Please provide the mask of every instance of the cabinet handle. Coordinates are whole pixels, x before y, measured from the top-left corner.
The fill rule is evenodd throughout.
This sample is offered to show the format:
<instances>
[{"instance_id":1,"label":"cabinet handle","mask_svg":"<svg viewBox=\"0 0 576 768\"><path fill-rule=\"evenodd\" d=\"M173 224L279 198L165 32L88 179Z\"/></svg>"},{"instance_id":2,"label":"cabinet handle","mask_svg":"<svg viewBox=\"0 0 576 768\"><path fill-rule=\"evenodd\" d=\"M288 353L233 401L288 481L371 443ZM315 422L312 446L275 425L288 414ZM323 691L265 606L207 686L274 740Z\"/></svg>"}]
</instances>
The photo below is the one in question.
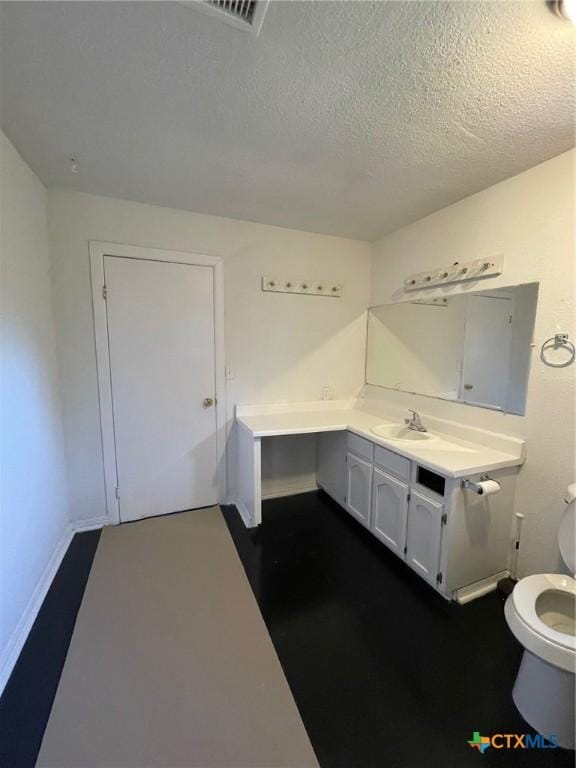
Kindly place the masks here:
<instances>
[{"instance_id":1,"label":"cabinet handle","mask_svg":"<svg viewBox=\"0 0 576 768\"><path fill-rule=\"evenodd\" d=\"M210 407L214 404L214 400L212 398L208 397L203 400L203 407L208 408Z\"/></svg>"},{"instance_id":2,"label":"cabinet handle","mask_svg":"<svg viewBox=\"0 0 576 768\"><path fill-rule=\"evenodd\" d=\"M464 384L464 389L468 390L472 390L473 389L473 385L471 384Z\"/></svg>"}]
</instances>

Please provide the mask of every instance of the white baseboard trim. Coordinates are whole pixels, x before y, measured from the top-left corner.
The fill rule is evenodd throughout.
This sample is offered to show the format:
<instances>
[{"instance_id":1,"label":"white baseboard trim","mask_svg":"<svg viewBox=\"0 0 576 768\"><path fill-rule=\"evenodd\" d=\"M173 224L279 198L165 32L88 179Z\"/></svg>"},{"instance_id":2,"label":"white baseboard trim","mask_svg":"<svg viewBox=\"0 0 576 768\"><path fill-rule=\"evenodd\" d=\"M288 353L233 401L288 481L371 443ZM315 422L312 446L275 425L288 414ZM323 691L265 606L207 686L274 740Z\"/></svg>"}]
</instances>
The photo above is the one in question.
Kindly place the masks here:
<instances>
[{"instance_id":1,"label":"white baseboard trim","mask_svg":"<svg viewBox=\"0 0 576 768\"><path fill-rule=\"evenodd\" d=\"M315 481L299 485L297 486L290 486L276 489L262 493L262 501L269 499L279 498L296 495L307 492L319 490L319 487ZM244 504L238 499L228 498L226 503L232 505L236 506L242 520L247 528L254 528L255 524Z\"/></svg>"},{"instance_id":2,"label":"white baseboard trim","mask_svg":"<svg viewBox=\"0 0 576 768\"><path fill-rule=\"evenodd\" d=\"M48 591L64 557L75 532L71 523L65 530L42 574L20 619L9 640L5 649L0 658L0 694L3 690L8 681Z\"/></svg>"},{"instance_id":3,"label":"white baseboard trim","mask_svg":"<svg viewBox=\"0 0 576 768\"><path fill-rule=\"evenodd\" d=\"M17 626L14 630L7 644L6 648L0 655L0 695L1 695L9 679L51 585L72 540L76 533L96 529L109 524L108 518L100 518L74 523L70 523L64 531L34 590Z\"/></svg>"},{"instance_id":4,"label":"white baseboard trim","mask_svg":"<svg viewBox=\"0 0 576 768\"><path fill-rule=\"evenodd\" d=\"M262 500L272 499L296 495L303 493L319 490L319 485L314 481L311 482L294 486L289 486L272 490L266 491L263 488L262 496Z\"/></svg>"},{"instance_id":5,"label":"white baseboard trim","mask_svg":"<svg viewBox=\"0 0 576 768\"><path fill-rule=\"evenodd\" d=\"M495 590L499 581L504 578L508 577L510 574L508 570L499 572L481 580L455 591L453 594L458 603L463 605L477 598L487 594Z\"/></svg>"},{"instance_id":6,"label":"white baseboard trim","mask_svg":"<svg viewBox=\"0 0 576 768\"><path fill-rule=\"evenodd\" d=\"M339 498L335 495L329 490L324 487L320 484L318 486L318 490L320 490L327 494L328 496L343 508L346 509L346 505L345 500L343 496Z\"/></svg>"},{"instance_id":7,"label":"white baseboard trim","mask_svg":"<svg viewBox=\"0 0 576 768\"><path fill-rule=\"evenodd\" d=\"M74 524L74 533L78 533L88 531L99 529L112 524L108 516L104 516L99 518L94 518L83 521L79 521Z\"/></svg>"},{"instance_id":8,"label":"white baseboard trim","mask_svg":"<svg viewBox=\"0 0 576 768\"><path fill-rule=\"evenodd\" d=\"M238 501L229 502L235 505L237 509L246 528L251 528L255 527L254 521L252 519L246 507L241 501L237 500Z\"/></svg>"}]
</instances>

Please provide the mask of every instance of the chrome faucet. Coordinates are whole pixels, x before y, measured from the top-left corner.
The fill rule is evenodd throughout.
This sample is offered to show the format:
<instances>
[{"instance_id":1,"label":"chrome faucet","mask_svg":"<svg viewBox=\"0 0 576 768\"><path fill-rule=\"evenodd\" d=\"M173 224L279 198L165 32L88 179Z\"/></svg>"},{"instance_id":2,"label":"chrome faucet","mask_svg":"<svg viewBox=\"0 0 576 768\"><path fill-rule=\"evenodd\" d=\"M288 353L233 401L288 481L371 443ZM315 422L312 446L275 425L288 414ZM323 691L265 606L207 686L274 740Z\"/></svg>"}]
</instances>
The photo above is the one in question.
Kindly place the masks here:
<instances>
[{"instance_id":1,"label":"chrome faucet","mask_svg":"<svg viewBox=\"0 0 576 768\"><path fill-rule=\"evenodd\" d=\"M408 409L412 416L410 419L406 418L404 420L410 430L411 429L420 432L427 432L427 428L423 424L420 416L418 412L412 409Z\"/></svg>"}]
</instances>

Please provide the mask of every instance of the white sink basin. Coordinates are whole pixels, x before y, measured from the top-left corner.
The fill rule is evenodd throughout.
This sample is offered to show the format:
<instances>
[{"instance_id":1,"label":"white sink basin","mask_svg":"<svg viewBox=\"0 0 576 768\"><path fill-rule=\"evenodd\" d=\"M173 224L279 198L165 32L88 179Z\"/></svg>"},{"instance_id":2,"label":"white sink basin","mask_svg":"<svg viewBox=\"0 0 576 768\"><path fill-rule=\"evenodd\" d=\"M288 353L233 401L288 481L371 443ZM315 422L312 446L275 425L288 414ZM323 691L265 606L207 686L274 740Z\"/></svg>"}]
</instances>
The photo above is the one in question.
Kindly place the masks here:
<instances>
[{"instance_id":1,"label":"white sink basin","mask_svg":"<svg viewBox=\"0 0 576 768\"><path fill-rule=\"evenodd\" d=\"M376 435L383 438L391 440L412 442L419 441L425 441L431 439L432 435L427 432L420 432L409 428L403 425L389 424L382 424L371 428L371 431Z\"/></svg>"}]
</instances>

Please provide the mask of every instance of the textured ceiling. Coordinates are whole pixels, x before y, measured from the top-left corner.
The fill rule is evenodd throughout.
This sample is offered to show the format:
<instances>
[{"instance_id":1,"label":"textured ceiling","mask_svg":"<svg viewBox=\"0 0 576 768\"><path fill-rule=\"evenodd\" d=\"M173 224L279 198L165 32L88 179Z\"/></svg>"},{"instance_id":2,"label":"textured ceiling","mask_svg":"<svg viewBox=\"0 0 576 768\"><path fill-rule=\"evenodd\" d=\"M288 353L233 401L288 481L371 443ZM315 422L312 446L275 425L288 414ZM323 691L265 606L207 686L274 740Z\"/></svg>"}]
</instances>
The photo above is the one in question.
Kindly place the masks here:
<instances>
[{"instance_id":1,"label":"textured ceiling","mask_svg":"<svg viewBox=\"0 0 576 768\"><path fill-rule=\"evenodd\" d=\"M2 119L7 135L47 185L301 229L370 240L573 147L575 27L554 17L543 2L279 2L272 0L259 38L239 31L193 9L171 2L2 2ZM80 160L80 174L71 174L67 160L72 155Z\"/></svg>"}]
</instances>

